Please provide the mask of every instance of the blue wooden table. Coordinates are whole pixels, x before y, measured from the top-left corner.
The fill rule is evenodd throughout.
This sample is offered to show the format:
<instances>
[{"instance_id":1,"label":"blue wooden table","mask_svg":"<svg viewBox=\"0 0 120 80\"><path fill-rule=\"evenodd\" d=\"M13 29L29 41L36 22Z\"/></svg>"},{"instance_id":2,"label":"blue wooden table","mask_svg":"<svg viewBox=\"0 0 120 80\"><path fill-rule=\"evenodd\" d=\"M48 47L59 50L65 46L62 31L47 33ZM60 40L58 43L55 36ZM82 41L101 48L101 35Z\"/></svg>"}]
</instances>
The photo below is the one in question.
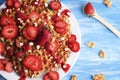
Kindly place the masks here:
<instances>
[{"instance_id":1,"label":"blue wooden table","mask_svg":"<svg viewBox=\"0 0 120 80\"><path fill-rule=\"evenodd\" d=\"M120 38L117 37L102 24L96 20L92 18L87 17L83 12L82 9L86 2L91 1L96 10L99 14L102 17L112 25L116 27L119 31L120 29L120 0L111 0L112 2L112 6L111 8L107 8L103 3L103 0L61 0L73 13L77 19L78 20L81 31L81 37L82 41L81 46L81 50L79 58L74 66L68 74L62 79L60 80L70 80L72 74L73 76L73 74L77 75L77 79L80 80L92 80L91 77L93 75L97 74L101 74L101 73L105 75L105 80L120 80ZM90 48L85 45L86 42L88 42L90 41L95 43L95 48ZM100 58L99 53L100 50L104 50L106 55L105 59ZM0 4L1 4L6 0L0 0ZM3 80L1 77L0 80Z\"/></svg>"}]
</instances>

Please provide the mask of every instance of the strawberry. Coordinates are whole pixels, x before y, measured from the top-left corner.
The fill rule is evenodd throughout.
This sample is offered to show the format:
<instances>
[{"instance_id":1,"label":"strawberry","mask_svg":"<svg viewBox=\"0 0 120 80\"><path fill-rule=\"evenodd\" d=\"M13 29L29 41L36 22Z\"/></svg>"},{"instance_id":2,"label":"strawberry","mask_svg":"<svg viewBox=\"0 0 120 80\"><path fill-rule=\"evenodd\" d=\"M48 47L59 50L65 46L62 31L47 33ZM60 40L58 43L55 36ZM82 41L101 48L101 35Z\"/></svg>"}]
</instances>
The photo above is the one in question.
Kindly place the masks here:
<instances>
[{"instance_id":1,"label":"strawberry","mask_svg":"<svg viewBox=\"0 0 120 80\"><path fill-rule=\"evenodd\" d=\"M10 17L6 15L5 15L1 17L0 22L1 26L11 25L15 25L15 21Z\"/></svg>"},{"instance_id":2,"label":"strawberry","mask_svg":"<svg viewBox=\"0 0 120 80\"><path fill-rule=\"evenodd\" d=\"M12 63L11 62L7 62L5 66L5 70L10 73L13 71Z\"/></svg>"},{"instance_id":3,"label":"strawberry","mask_svg":"<svg viewBox=\"0 0 120 80\"><path fill-rule=\"evenodd\" d=\"M22 77L20 77L19 80L26 80L26 78Z\"/></svg>"},{"instance_id":4,"label":"strawberry","mask_svg":"<svg viewBox=\"0 0 120 80\"><path fill-rule=\"evenodd\" d=\"M94 13L95 12L94 7L93 7L91 2L88 2L84 8L84 12L88 15L90 15Z\"/></svg>"},{"instance_id":5,"label":"strawberry","mask_svg":"<svg viewBox=\"0 0 120 80\"><path fill-rule=\"evenodd\" d=\"M55 31L60 34L65 34L67 31L67 29L65 28L55 28Z\"/></svg>"},{"instance_id":6,"label":"strawberry","mask_svg":"<svg viewBox=\"0 0 120 80\"><path fill-rule=\"evenodd\" d=\"M32 50L32 48L29 44L25 42L23 45L23 50L25 51Z\"/></svg>"},{"instance_id":7,"label":"strawberry","mask_svg":"<svg viewBox=\"0 0 120 80\"><path fill-rule=\"evenodd\" d=\"M39 33L36 40L37 44L42 45L43 45L52 38L52 33L48 30L45 28L43 28Z\"/></svg>"},{"instance_id":8,"label":"strawberry","mask_svg":"<svg viewBox=\"0 0 120 80\"><path fill-rule=\"evenodd\" d=\"M13 6L14 1L12 0L8 0L6 1L6 5L8 8L12 8Z\"/></svg>"},{"instance_id":9,"label":"strawberry","mask_svg":"<svg viewBox=\"0 0 120 80\"><path fill-rule=\"evenodd\" d=\"M66 64L62 66L62 68L65 73L70 69L70 65L68 64Z\"/></svg>"},{"instance_id":10,"label":"strawberry","mask_svg":"<svg viewBox=\"0 0 120 80\"><path fill-rule=\"evenodd\" d=\"M59 20L55 22L54 27L57 28L66 28L67 27L67 23L66 22L62 20Z\"/></svg>"},{"instance_id":11,"label":"strawberry","mask_svg":"<svg viewBox=\"0 0 120 80\"><path fill-rule=\"evenodd\" d=\"M21 5L20 1L15 1L14 4L14 8L16 8L16 9L21 7Z\"/></svg>"},{"instance_id":12,"label":"strawberry","mask_svg":"<svg viewBox=\"0 0 120 80\"><path fill-rule=\"evenodd\" d=\"M45 46L46 50L50 53L55 53L57 51L58 47L59 47L58 42L56 39L54 42L48 42L50 41L46 42Z\"/></svg>"},{"instance_id":13,"label":"strawberry","mask_svg":"<svg viewBox=\"0 0 120 80\"><path fill-rule=\"evenodd\" d=\"M59 80L59 73L56 71L51 71L47 73L43 76L43 80Z\"/></svg>"},{"instance_id":14,"label":"strawberry","mask_svg":"<svg viewBox=\"0 0 120 80\"><path fill-rule=\"evenodd\" d=\"M0 42L0 56L3 52L4 54L5 46L3 42L2 42Z\"/></svg>"},{"instance_id":15,"label":"strawberry","mask_svg":"<svg viewBox=\"0 0 120 80\"><path fill-rule=\"evenodd\" d=\"M58 15L54 15L53 17L52 15L52 19L51 17L52 21L56 22L56 21L60 20L60 17Z\"/></svg>"},{"instance_id":16,"label":"strawberry","mask_svg":"<svg viewBox=\"0 0 120 80\"><path fill-rule=\"evenodd\" d=\"M37 12L31 12L28 16L29 20L30 18L39 19L40 18L40 14Z\"/></svg>"},{"instance_id":17,"label":"strawberry","mask_svg":"<svg viewBox=\"0 0 120 80\"><path fill-rule=\"evenodd\" d=\"M3 71L5 70L5 65L4 67L3 60L5 59L0 59L0 70L4 70Z\"/></svg>"},{"instance_id":18,"label":"strawberry","mask_svg":"<svg viewBox=\"0 0 120 80\"><path fill-rule=\"evenodd\" d=\"M70 10L66 9L64 9L61 13L61 15L65 15L69 17L71 16L67 13L70 13Z\"/></svg>"},{"instance_id":19,"label":"strawberry","mask_svg":"<svg viewBox=\"0 0 120 80\"><path fill-rule=\"evenodd\" d=\"M72 34L71 35L68 39L68 43L70 43L76 41L76 35Z\"/></svg>"},{"instance_id":20,"label":"strawberry","mask_svg":"<svg viewBox=\"0 0 120 80\"><path fill-rule=\"evenodd\" d=\"M58 1L51 1L49 6L51 6L49 7L53 10L59 10L61 7L61 3Z\"/></svg>"},{"instance_id":21,"label":"strawberry","mask_svg":"<svg viewBox=\"0 0 120 80\"><path fill-rule=\"evenodd\" d=\"M22 19L20 20L26 21L27 19L27 15L26 14L19 11L16 13L16 17Z\"/></svg>"},{"instance_id":22,"label":"strawberry","mask_svg":"<svg viewBox=\"0 0 120 80\"><path fill-rule=\"evenodd\" d=\"M68 43L68 46L70 49L71 50L74 52L78 52L80 49L80 44L76 41L72 41L74 42Z\"/></svg>"},{"instance_id":23,"label":"strawberry","mask_svg":"<svg viewBox=\"0 0 120 80\"><path fill-rule=\"evenodd\" d=\"M33 71L37 71L41 69L42 65L42 61L41 60L38 56L33 55L30 55L26 56L26 57L23 61L23 65L29 69Z\"/></svg>"},{"instance_id":24,"label":"strawberry","mask_svg":"<svg viewBox=\"0 0 120 80\"><path fill-rule=\"evenodd\" d=\"M16 57L19 58L23 57L24 53L25 52L19 52L21 51L17 52L16 53Z\"/></svg>"},{"instance_id":25,"label":"strawberry","mask_svg":"<svg viewBox=\"0 0 120 80\"><path fill-rule=\"evenodd\" d=\"M11 47L9 47L8 50L8 56L13 56L14 52L14 49Z\"/></svg>"},{"instance_id":26,"label":"strawberry","mask_svg":"<svg viewBox=\"0 0 120 80\"><path fill-rule=\"evenodd\" d=\"M4 26L2 30L2 36L8 39L11 39L16 37L18 33L18 29L17 26L13 25L6 25L8 26Z\"/></svg>"},{"instance_id":27,"label":"strawberry","mask_svg":"<svg viewBox=\"0 0 120 80\"><path fill-rule=\"evenodd\" d=\"M25 74L24 70L20 70L19 74L21 78L26 78L26 74Z\"/></svg>"},{"instance_id":28,"label":"strawberry","mask_svg":"<svg viewBox=\"0 0 120 80\"><path fill-rule=\"evenodd\" d=\"M31 40L30 36L29 36L27 31L27 27L24 27L22 31L23 36L27 39L30 40Z\"/></svg>"}]
</instances>

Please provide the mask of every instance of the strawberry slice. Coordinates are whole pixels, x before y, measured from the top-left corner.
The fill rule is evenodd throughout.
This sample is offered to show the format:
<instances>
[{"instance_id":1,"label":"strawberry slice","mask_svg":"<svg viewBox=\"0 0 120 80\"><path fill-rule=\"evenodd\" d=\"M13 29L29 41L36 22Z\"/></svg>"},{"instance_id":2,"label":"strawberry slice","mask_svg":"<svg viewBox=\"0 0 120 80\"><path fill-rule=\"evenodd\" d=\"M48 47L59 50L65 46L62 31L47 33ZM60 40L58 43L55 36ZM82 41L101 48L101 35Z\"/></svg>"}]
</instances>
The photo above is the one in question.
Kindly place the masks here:
<instances>
[{"instance_id":1,"label":"strawberry slice","mask_svg":"<svg viewBox=\"0 0 120 80\"><path fill-rule=\"evenodd\" d=\"M30 18L39 19L40 18L40 14L37 12L31 12L28 16L29 20Z\"/></svg>"},{"instance_id":2,"label":"strawberry slice","mask_svg":"<svg viewBox=\"0 0 120 80\"><path fill-rule=\"evenodd\" d=\"M22 31L23 36L27 39L30 40L31 40L30 36L29 36L27 31L27 27L24 27Z\"/></svg>"},{"instance_id":3,"label":"strawberry slice","mask_svg":"<svg viewBox=\"0 0 120 80\"><path fill-rule=\"evenodd\" d=\"M5 70L10 73L13 71L13 67L11 66L13 66L11 62L7 62L5 66Z\"/></svg>"},{"instance_id":4,"label":"strawberry slice","mask_svg":"<svg viewBox=\"0 0 120 80\"><path fill-rule=\"evenodd\" d=\"M94 13L95 12L94 7L93 7L91 2L88 2L84 8L84 12L88 15L90 15Z\"/></svg>"},{"instance_id":5,"label":"strawberry slice","mask_svg":"<svg viewBox=\"0 0 120 80\"><path fill-rule=\"evenodd\" d=\"M80 49L80 45L77 41L73 41L75 42L68 43L68 46L70 49L71 50L74 52L78 52Z\"/></svg>"},{"instance_id":6,"label":"strawberry slice","mask_svg":"<svg viewBox=\"0 0 120 80\"><path fill-rule=\"evenodd\" d=\"M65 73L70 69L70 65L68 64L66 64L62 66L62 68Z\"/></svg>"},{"instance_id":7,"label":"strawberry slice","mask_svg":"<svg viewBox=\"0 0 120 80\"><path fill-rule=\"evenodd\" d=\"M61 3L58 1L51 1L49 6L51 6L49 7L53 10L59 10L61 7Z\"/></svg>"},{"instance_id":8,"label":"strawberry slice","mask_svg":"<svg viewBox=\"0 0 120 80\"><path fill-rule=\"evenodd\" d=\"M59 80L59 73L56 71L51 71L47 73L43 76L43 80Z\"/></svg>"},{"instance_id":9,"label":"strawberry slice","mask_svg":"<svg viewBox=\"0 0 120 80\"><path fill-rule=\"evenodd\" d=\"M36 40L37 44L42 45L43 45L52 38L52 34L48 29L44 28L39 32L39 33Z\"/></svg>"},{"instance_id":10,"label":"strawberry slice","mask_svg":"<svg viewBox=\"0 0 120 80\"><path fill-rule=\"evenodd\" d=\"M3 52L4 54L5 46L3 42L2 42L0 42L0 56Z\"/></svg>"},{"instance_id":11,"label":"strawberry slice","mask_svg":"<svg viewBox=\"0 0 120 80\"><path fill-rule=\"evenodd\" d=\"M48 42L50 41L46 42L45 46L46 50L50 53L54 53L58 50L59 44L58 46L58 41L56 40L53 42Z\"/></svg>"},{"instance_id":12,"label":"strawberry slice","mask_svg":"<svg viewBox=\"0 0 120 80\"><path fill-rule=\"evenodd\" d=\"M21 7L21 5L20 1L15 1L14 4L14 8L16 8L16 9Z\"/></svg>"},{"instance_id":13,"label":"strawberry slice","mask_svg":"<svg viewBox=\"0 0 120 80\"><path fill-rule=\"evenodd\" d=\"M55 28L66 28L67 27L67 23L65 21L61 20L57 20L54 25Z\"/></svg>"},{"instance_id":14,"label":"strawberry slice","mask_svg":"<svg viewBox=\"0 0 120 80\"><path fill-rule=\"evenodd\" d=\"M67 29L65 28L55 28L55 31L60 34L65 34L67 31Z\"/></svg>"},{"instance_id":15,"label":"strawberry slice","mask_svg":"<svg viewBox=\"0 0 120 80\"><path fill-rule=\"evenodd\" d=\"M12 0L8 0L6 1L6 5L8 8L12 8L13 6L14 1Z\"/></svg>"},{"instance_id":16,"label":"strawberry slice","mask_svg":"<svg viewBox=\"0 0 120 80\"><path fill-rule=\"evenodd\" d=\"M33 71L37 71L41 69L42 65L42 63L41 59L37 56L33 55L30 55L28 56L24 59L23 64L24 66Z\"/></svg>"},{"instance_id":17,"label":"strawberry slice","mask_svg":"<svg viewBox=\"0 0 120 80\"><path fill-rule=\"evenodd\" d=\"M61 13L61 15L65 15L69 17L71 16L67 13L70 13L70 10L66 9L64 9Z\"/></svg>"},{"instance_id":18,"label":"strawberry slice","mask_svg":"<svg viewBox=\"0 0 120 80\"><path fill-rule=\"evenodd\" d=\"M13 25L6 25L8 26L4 26L2 30L2 36L8 39L11 39L16 37L18 33L18 29L17 26Z\"/></svg>"},{"instance_id":19,"label":"strawberry slice","mask_svg":"<svg viewBox=\"0 0 120 80\"><path fill-rule=\"evenodd\" d=\"M24 21L28 20L27 19L27 15L26 14L19 11L16 13L16 17L22 19Z\"/></svg>"},{"instance_id":20,"label":"strawberry slice","mask_svg":"<svg viewBox=\"0 0 120 80\"><path fill-rule=\"evenodd\" d=\"M72 34L71 35L68 39L68 43L70 43L76 41L76 35Z\"/></svg>"},{"instance_id":21,"label":"strawberry slice","mask_svg":"<svg viewBox=\"0 0 120 80\"><path fill-rule=\"evenodd\" d=\"M1 26L11 25L15 25L15 21L10 17L5 15L1 17L0 22Z\"/></svg>"},{"instance_id":22,"label":"strawberry slice","mask_svg":"<svg viewBox=\"0 0 120 80\"><path fill-rule=\"evenodd\" d=\"M60 20L60 17L58 15L54 15L53 17L52 15L52 19L51 17L52 21L56 22L56 21Z\"/></svg>"}]
</instances>

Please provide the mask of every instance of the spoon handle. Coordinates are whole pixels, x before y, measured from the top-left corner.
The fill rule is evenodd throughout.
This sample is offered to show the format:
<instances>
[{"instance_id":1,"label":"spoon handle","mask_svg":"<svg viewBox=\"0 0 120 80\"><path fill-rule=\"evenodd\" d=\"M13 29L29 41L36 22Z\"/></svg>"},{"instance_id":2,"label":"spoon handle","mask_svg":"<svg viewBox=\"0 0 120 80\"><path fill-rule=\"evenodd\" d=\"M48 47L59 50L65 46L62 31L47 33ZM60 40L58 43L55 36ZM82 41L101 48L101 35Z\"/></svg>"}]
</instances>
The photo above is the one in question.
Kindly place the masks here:
<instances>
[{"instance_id":1,"label":"spoon handle","mask_svg":"<svg viewBox=\"0 0 120 80\"><path fill-rule=\"evenodd\" d=\"M106 21L95 12L93 16L92 17L96 19L102 23L110 30L116 35L120 38L120 31L118 30Z\"/></svg>"}]
</instances>

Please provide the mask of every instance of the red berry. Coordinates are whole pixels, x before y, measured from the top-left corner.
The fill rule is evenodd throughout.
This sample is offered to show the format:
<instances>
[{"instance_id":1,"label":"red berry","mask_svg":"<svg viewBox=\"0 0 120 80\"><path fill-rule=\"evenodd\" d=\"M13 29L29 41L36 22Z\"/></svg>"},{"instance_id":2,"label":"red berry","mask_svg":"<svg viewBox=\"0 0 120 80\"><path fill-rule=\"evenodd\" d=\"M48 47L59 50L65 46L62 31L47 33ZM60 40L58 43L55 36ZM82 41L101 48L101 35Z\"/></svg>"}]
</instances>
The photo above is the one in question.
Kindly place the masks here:
<instances>
[{"instance_id":1,"label":"red berry","mask_svg":"<svg viewBox=\"0 0 120 80\"><path fill-rule=\"evenodd\" d=\"M45 46L46 50L50 53L54 53L58 50L59 44L58 46L58 41L56 40L53 42L48 42L50 41L46 42Z\"/></svg>"},{"instance_id":2,"label":"red berry","mask_svg":"<svg viewBox=\"0 0 120 80\"><path fill-rule=\"evenodd\" d=\"M4 54L5 46L3 42L2 42L0 42L0 56L3 52Z\"/></svg>"},{"instance_id":3,"label":"red berry","mask_svg":"<svg viewBox=\"0 0 120 80\"><path fill-rule=\"evenodd\" d=\"M80 49L80 45L77 41L73 41L75 42L68 43L68 46L70 49L71 50L74 52L78 52Z\"/></svg>"},{"instance_id":4,"label":"red berry","mask_svg":"<svg viewBox=\"0 0 120 80\"><path fill-rule=\"evenodd\" d=\"M32 18L39 19L40 18L40 14L37 12L31 12L28 16L28 18Z\"/></svg>"},{"instance_id":5,"label":"red berry","mask_svg":"<svg viewBox=\"0 0 120 80\"><path fill-rule=\"evenodd\" d=\"M56 21L60 20L60 17L58 15L54 15L53 17L52 15L52 21L56 22Z\"/></svg>"},{"instance_id":6,"label":"red berry","mask_svg":"<svg viewBox=\"0 0 120 80\"><path fill-rule=\"evenodd\" d=\"M19 11L16 13L16 17L22 19L20 20L26 21L27 19L27 15L26 14Z\"/></svg>"},{"instance_id":7,"label":"red berry","mask_svg":"<svg viewBox=\"0 0 120 80\"><path fill-rule=\"evenodd\" d=\"M27 55L23 62L23 65L33 71L37 71L41 69L42 65L42 63L41 59L37 56L33 55L29 55L28 57Z\"/></svg>"},{"instance_id":8,"label":"red berry","mask_svg":"<svg viewBox=\"0 0 120 80\"><path fill-rule=\"evenodd\" d=\"M88 15L90 15L94 13L95 12L94 7L93 7L91 2L88 2L84 8L84 12Z\"/></svg>"},{"instance_id":9,"label":"red berry","mask_svg":"<svg viewBox=\"0 0 120 80\"><path fill-rule=\"evenodd\" d=\"M62 68L65 73L70 69L70 65L68 64L66 64L62 66Z\"/></svg>"},{"instance_id":10,"label":"red berry","mask_svg":"<svg viewBox=\"0 0 120 80\"><path fill-rule=\"evenodd\" d=\"M14 1L12 0L8 0L6 1L6 5L8 8L12 8L13 6Z\"/></svg>"},{"instance_id":11,"label":"red berry","mask_svg":"<svg viewBox=\"0 0 120 80\"><path fill-rule=\"evenodd\" d=\"M72 34L71 35L68 39L68 43L70 43L76 41L76 35Z\"/></svg>"},{"instance_id":12,"label":"red berry","mask_svg":"<svg viewBox=\"0 0 120 80\"><path fill-rule=\"evenodd\" d=\"M5 15L1 17L0 22L1 26L11 25L15 25L15 21L10 17Z\"/></svg>"},{"instance_id":13,"label":"red berry","mask_svg":"<svg viewBox=\"0 0 120 80\"><path fill-rule=\"evenodd\" d=\"M60 34L65 34L67 31L67 29L65 28L55 28L55 31Z\"/></svg>"},{"instance_id":14,"label":"red berry","mask_svg":"<svg viewBox=\"0 0 120 80\"><path fill-rule=\"evenodd\" d=\"M51 39L52 35L52 33L48 30L45 28L43 29L39 32L39 35L38 35L36 40L37 44L42 45L43 45L48 41Z\"/></svg>"},{"instance_id":15,"label":"red berry","mask_svg":"<svg viewBox=\"0 0 120 80\"><path fill-rule=\"evenodd\" d=\"M67 14L70 13L70 10L66 9L64 9L61 13L61 15L65 15L69 17L71 15Z\"/></svg>"},{"instance_id":16,"label":"red berry","mask_svg":"<svg viewBox=\"0 0 120 80\"><path fill-rule=\"evenodd\" d=\"M50 4L50 8L54 10L59 10L61 7L61 3L58 1L51 1Z\"/></svg>"},{"instance_id":17,"label":"red berry","mask_svg":"<svg viewBox=\"0 0 120 80\"><path fill-rule=\"evenodd\" d=\"M13 25L6 25L8 26L4 26L2 30L2 36L8 39L11 39L16 37L18 32L18 30L17 26Z\"/></svg>"},{"instance_id":18,"label":"red berry","mask_svg":"<svg viewBox=\"0 0 120 80\"><path fill-rule=\"evenodd\" d=\"M14 8L16 8L16 9L21 7L21 5L20 1L15 1L14 4Z\"/></svg>"},{"instance_id":19,"label":"red berry","mask_svg":"<svg viewBox=\"0 0 120 80\"><path fill-rule=\"evenodd\" d=\"M43 76L43 80L59 80L59 73L56 71L51 71L47 73Z\"/></svg>"},{"instance_id":20,"label":"red berry","mask_svg":"<svg viewBox=\"0 0 120 80\"><path fill-rule=\"evenodd\" d=\"M5 70L10 73L13 71L12 63L11 62L7 62L5 66Z\"/></svg>"},{"instance_id":21,"label":"red berry","mask_svg":"<svg viewBox=\"0 0 120 80\"><path fill-rule=\"evenodd\" d=\"M66 22L62 20L59 20L55 22L54 27L59 28L66 28L67 27L67 23Z\"/></svg>"}]
</instances>

